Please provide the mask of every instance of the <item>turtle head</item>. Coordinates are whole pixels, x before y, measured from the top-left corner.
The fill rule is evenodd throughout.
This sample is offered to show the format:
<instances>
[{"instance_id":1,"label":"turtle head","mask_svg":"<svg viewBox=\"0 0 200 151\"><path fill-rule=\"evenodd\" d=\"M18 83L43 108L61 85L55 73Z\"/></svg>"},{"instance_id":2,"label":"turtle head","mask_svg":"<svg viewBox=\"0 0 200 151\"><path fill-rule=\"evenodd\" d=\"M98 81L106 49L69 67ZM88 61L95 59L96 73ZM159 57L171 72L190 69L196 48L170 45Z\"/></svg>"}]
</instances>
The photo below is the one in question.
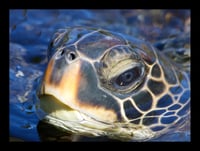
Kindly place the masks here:
<instances>
[{"instance_id":1,"label":"turtle head","mask_svg":"<svg viewBox=\"0 0 200 151\"><path fill-rule=\"evenodd\" d=\"M55 48L55 53L51 56L44 74L40 90L38 95L40 100L40 108L44 113L45 117L44 118L47 122L56 126L61 127L71 132L86 135L98 136L99 135L106 135L117 138L130 139L134 136L131 127L138 130L141 126L129 124L123 114L123 107L122 102L118 96L118 92L122 96L129 97L133 90L140 85L145 77L146 70L145 65L137 52L131 50L130 46L126 45L119 45L117 41L111 46L109 40L114 41L113 39L105 37L103 37L104 45L104 49L100 50L96 56L88 54L88 51L78 51L83 47L77 49L78 45L69 45L59 46ZM146 138L147 136L142 135L137 135L142 138ZM147 133L148 137L153 134ZM90 49L95 48L93 45Z\"/></svg>"},{"instance_id":2,"label":"turtle head","mask_svg":"<svg viewBox=\"0 0 200 151\"><path fill-rule=\"evenodd\" d=\"M183 73L175 70L176 68L172 66L167 59L155 50L152 46L147 43L133 39L126 40L119 35L114 33L102 30L94 30L82 28L72 28L67 30L60 34L53 40L58 42L52 45L52 53L44 75L39 94L40 102L40 107L45 114L45 120L49 123L62 128L76 134L88 136L106 136L122 140L130 139L141 140L149 139L167 131L170 126L181 121L182 106L188 107L189 97L189 86L184 86L184 83L188 81ZM179 103L179 97L183 101Z\"/></svg>"},{"instance_id":3,"label":"turtle head","mask_svg":"<svg viewBox=\"0 0 200 151\"><path fill-rule=\"evenodd\" d=\"M106 129L112 127L112 124L121 120L120 113L120 108L115 99L100 89L99 88L98 79L93 65L87 60L82 59L78 53L71 48L60 48L50 59L45 72L43 78L40 90L38 95L40 100L40 108L45 114L45 119L51 124L62 127L76 133L83 133L89 135L99 135L99 133L106 133L101 129Z\"/></svg>"}]
</instances>

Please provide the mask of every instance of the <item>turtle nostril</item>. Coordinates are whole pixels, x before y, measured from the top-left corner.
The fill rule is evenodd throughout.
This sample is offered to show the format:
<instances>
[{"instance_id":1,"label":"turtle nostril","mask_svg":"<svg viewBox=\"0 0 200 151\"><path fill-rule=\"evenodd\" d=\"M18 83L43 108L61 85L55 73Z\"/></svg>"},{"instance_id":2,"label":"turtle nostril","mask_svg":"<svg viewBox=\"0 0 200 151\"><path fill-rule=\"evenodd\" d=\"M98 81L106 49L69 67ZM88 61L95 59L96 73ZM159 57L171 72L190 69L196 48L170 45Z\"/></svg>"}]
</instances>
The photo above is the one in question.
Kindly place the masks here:
<instances>
[{"instance_id":1,"label":"turtle nostril","mask_svg":"<svg viewBox=\"0 0 200 151\"><path fill-rule=\"evenodd\" d=\"M76 55L75 52L69 52L67 55L68 60L71 61L75 59L76 59Z\"/></svg>"},{"instance_id":2,"label":"turtle nostril","mask_svg":"<svg viewBox=\"0 0 200 151\"><path fill-rule=\"evenodd\" d=\"M65 52L64 50L61 50L60 54L62 57Z\"/></svg>"},{"instance_id":3,"label":"turtle nostril","mask_svg":"<svg viewBox=\"0 0 200 151\"><path fill-rule=\"evenodd\" d=\"M61 49L57 51L56 55L56 59L59 59L65 54L65 50L63 49Z\"/></svg>"}]
</instances>

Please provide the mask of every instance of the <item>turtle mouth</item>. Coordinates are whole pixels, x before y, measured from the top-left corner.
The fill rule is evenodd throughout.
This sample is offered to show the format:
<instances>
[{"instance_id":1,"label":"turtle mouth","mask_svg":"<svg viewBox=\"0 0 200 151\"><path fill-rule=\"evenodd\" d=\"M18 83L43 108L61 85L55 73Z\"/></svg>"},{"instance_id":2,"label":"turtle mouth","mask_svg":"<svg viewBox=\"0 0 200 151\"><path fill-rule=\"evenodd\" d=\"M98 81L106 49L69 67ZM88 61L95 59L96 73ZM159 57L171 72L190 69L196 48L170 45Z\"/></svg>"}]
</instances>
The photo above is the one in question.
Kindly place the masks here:
<instances>
[{"instance_id":1,"label":"turtle mouth","mask_svg":"<svg viewBox=\"0 0 200 151\"><path fill-rule=\"evenodd\" d=\"M40 100L39 108L37 113L41 120L45 122L61 129L63 129L70 133L84 136L93 137L103 136L107 136L111 138L126 141L133 139L140 140L149 139L153 137L154 133L145 128L140 127L127 124L128 123L108 123L100 121L97 120L86 114L74 109L63 103L59 101L56 97L52 95L43 94L38 96Z\"/></svg>"},{"instance_id":2,"label":"turtle mouth","mask_svg":"<svg viewBox=\"0 0 200 151\"><path fill-rule=\"evenodd\" d=\"M39 116L41 120L57 127L63 128L64 129L70 132L75 133L86 135L95 136L105 135L105 129L112 129L113 125L105 122L99 121L86 114L74 109L59 101L56 97L52 95L43 94L38 96L40 100L38 115Z\"/></svg>"}]
</instances>

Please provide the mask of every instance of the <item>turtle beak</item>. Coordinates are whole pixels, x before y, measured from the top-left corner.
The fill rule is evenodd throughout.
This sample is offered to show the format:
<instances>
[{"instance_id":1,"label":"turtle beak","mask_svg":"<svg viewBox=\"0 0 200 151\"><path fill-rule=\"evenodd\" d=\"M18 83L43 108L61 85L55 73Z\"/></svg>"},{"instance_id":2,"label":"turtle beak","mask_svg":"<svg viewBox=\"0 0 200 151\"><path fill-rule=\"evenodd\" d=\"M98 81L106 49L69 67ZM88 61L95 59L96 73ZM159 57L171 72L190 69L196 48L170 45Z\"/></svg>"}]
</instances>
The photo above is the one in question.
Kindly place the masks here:
<instances>
[{"instance_id":1,"label":"turtle beak","mask_svg":"<svg viewBox=\"0 0 200 151\"><path fill-rule=\"evenodd\" d=\"M40 92L41 108L45 108L49 107L49 101L43 101L48 99L47 98L42 100L41 96L48 95L53 97L48 100L57 100L53 102L58 102L58 101L66 106L66 110L73 110L80 113L97 120L100 121L111 123L117 120L117 112L120 110L118 105L114 99L106 93L98 88L98 82L97 77L93 68L91 64L85 60L79 59L75 60L69 64L63 59L56 60L55 58L52 58L48 65L43 79L43 83ZM45 111L51 112L51 108Z\"/></svg>"},{"instance_id":2,"label":"turtle beak","mask_svg":"<svg viewBox=\"0 0 200 151\"><path fill-rule=\"evenodd\" d=\"M56 62L54 59L51 59L47 67L46 71L44 75L43 82L40 90L40 94L38 95L49 95L56 96L57 99L66 105L73 107L74 105L75 104L71 101L73 100L77 100L77 94L79 85L80 75L80 65L81 65L80 61L78 61L72 64L68 65L67 64L65 60L63 59Z\"/></svg>"},{"instance_id":3,"label":"turtle beak","mask_svg":"<svg viewBox=\"0 0 200 151\"><path fill-rule=\"evenodd\" d=\"M74 104L73 100L77 100L77 94L80 76L80 62L78 61L75 63L68 65L66 64L65 60L59 60L59 62L54 61L54 59L51 59L47 67L46 71L44 75L42 84L38 95L40 100L40 109L42 109L47 115L51 115L60 119L64 120L77 121L81 121L82 119L78 111L74 109Z\"/></svg>"}]
</instances>

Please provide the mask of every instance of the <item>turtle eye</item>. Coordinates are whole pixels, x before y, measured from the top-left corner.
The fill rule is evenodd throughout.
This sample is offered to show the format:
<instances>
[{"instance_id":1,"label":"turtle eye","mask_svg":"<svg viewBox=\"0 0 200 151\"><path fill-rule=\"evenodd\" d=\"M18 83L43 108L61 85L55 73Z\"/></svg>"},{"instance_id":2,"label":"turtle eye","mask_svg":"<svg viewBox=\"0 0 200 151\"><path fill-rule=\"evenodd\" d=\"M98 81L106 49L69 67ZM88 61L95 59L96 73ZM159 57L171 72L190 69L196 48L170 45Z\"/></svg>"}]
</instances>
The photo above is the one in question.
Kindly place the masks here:
<instances>
[{"instance_id":1,"label":"turtle eye","mask_svg":"<svg viewBox=\"0 0 200 151\"><path fill-rule=\"evenodd\" d=\"M140 76L142 71L141 70L140 68L136 66L137 67L135 67L124 72L118 76L115 80L115 84L117 84L119 86L127 86L137 81L137 80Z\"/></svg>"}]
</instances>

